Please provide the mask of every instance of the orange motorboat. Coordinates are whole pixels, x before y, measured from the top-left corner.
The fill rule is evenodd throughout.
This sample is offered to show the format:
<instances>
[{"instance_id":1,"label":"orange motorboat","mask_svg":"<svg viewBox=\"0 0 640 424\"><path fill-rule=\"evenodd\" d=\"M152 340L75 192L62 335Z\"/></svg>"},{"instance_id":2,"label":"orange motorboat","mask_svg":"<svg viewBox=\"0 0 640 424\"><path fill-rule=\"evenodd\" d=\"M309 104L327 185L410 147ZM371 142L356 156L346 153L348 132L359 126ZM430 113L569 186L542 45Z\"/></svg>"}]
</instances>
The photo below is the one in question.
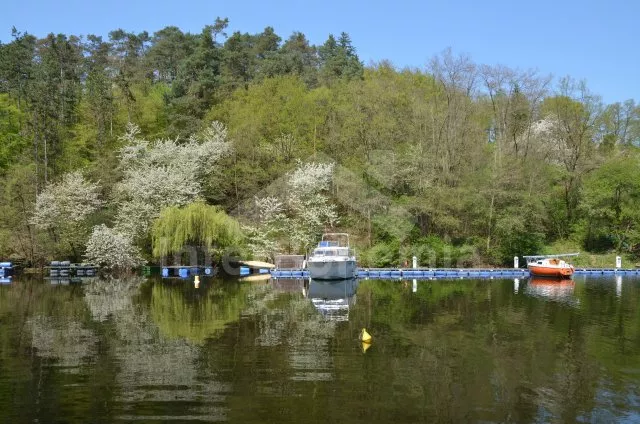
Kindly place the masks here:
<instances>
[{"instance_id":1,"label":"orange motorboat","mask_svg":"<svg viewBox=\"0 0 640 424\"><path fill-rule=\"evenodd\" d=\"M559 258L566 256L574 256L578 253L573 254L556 255L536 256L524 256L527 260L527 266L532 276L552 278L571 278L575 270L574 266Z\"/></svg>"}]
</instances>

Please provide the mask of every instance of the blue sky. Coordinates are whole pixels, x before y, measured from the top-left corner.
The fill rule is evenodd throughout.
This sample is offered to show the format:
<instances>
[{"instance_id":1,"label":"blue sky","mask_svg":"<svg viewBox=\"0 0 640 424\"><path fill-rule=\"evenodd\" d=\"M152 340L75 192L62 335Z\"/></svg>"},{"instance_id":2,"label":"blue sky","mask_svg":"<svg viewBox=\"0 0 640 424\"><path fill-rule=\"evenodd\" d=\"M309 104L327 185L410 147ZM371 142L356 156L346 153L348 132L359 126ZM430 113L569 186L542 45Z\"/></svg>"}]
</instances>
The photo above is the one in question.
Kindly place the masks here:
<instances>
[{"instance_id":1,"label":"blue sky","mask_svg":"<svg viewBox=\"0 0 640 424\"><path fill-rule=\"evenodd\" d=\"M640 100L640 60L637 21L640 17L640 2L633 0L582 1L564 0L541 0L526 2L516 0L454 1L351 1L347 0L299 1L218 1L214 0L182 1L157 0L153 2L132 0L82 1L7 0L0 14L0 41L8 43L12 26L41 37L50 32L83 35L90 33L106 36L110 30L120 28L130 31L146 30L151 33L171 24L189 32L199 32L204 25L213 23L216 17L227 17L230 21L229 31L259 32L266 26L272 26L283 39L295 31L302 31L315 45L324 42L330 33L348 32L363 63L388 59L398 67L424 67L431 57L449 47L456 53L468 53L476 63L495 65L500 64L519 69L536 68L540 73L586 80L590 89L608 103L630 99Z\"/></svg>"}]
</instances>

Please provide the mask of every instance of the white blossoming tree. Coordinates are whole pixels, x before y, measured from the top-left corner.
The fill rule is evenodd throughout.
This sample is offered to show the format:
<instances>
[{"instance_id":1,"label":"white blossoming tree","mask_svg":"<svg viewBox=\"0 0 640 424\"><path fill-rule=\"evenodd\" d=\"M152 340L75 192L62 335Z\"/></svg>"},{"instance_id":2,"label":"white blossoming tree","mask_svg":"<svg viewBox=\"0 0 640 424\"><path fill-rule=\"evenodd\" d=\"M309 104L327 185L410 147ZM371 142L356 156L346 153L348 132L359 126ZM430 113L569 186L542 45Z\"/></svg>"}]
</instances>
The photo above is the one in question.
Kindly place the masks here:
<instances>
[{"instance_id":1,"label":"white blossoming tree","mask_svg":"<svg viewBox=\"0 0 640 424\"><path fill-rule=\"evenodd\" d=\"M74 256L78 258L89 231L86 218L100 208L103 203L99 196L100 189L98 184L86 181L79 171L65 174L60 182L48 185L37 197L33 215L30 222L38 229L45 230L54 239L54 251L49 253L54 255L64 253L67 246L71 249Z\"/></svg>"},{"instance_id":2,"label":"white blossoming tree","mask_svg":"<svg viewBox=\"0 0 640 424\"><path fill-rule=\"evenodd\" d=\"M138 267L144 263L139 250L132 242L131 238L103 224L98 226L95 226L87 244L85 256L86 260L90 262L115 271L123 271Z\"/></svg>"},{"instance_id":3,"label":"white blossoming tree","mask_svg":"<svg viewBox=\"0 0 640 424\"><path fill-rule=\"evenodd\" d=\"M564 148L558 134L559 122L551 117L545 117L545 118L532 123L530 127L530 131L520 136L518 141L523 145L525 138L530 137L533 142L530 148L531 152L537 154L546 161L553 164L559 164Z\"/></svg>"},{"instance_id":4,"label":"white blossoming tree","mask_svg":"<svg viewBox=\"0 0 640 424\"><path fill-rule=\"evenodd\" d=\"M334 164L310 163L304 164L300 163L294 171L286 176L284 193L279 196L270 196L262 198L256 197L254 202L258 212L258 224L244 228L249 240L248 244L255 256L265 258L278 252L303 252L315 243L325 228L337 224L337 213L327 194L331 185L334 168Z\"/></svg>"},{"instance_id":5,"label":"white blossoming tree","mask_svg":"<svg viewBox=\"0 0 640 424\"><path fill-rule=\"evenodd\" d=\"M276 197L255 197L254 201L258 214L258 224L243 226L243 230L247 238L247 246L255 257L263 259L270 259L273 254L281 250L278 241L284 238L286 229L290 226L290 221L285 212L285 204Z\"/></svg>"},{"instance_id":6,"label":"white blossoming tree","mask_svg":"<svg viewBox=\"0 0 640 424\"><path fill-rule=\"evenodd\" d=\"M230 145L226 140L228 130L220 123L214 122L207 129L183 143L173 140L160 140L150 142L139 137L139 127L130 124L126 133L122 138L125 144L119 153L124 177L115 189L120 204L116 218L116 228L122 233L136 238L146 234L152 221L157 217L162 209L169 206L182 206L192 202L198 198L202 190L201 181L211 171L216 162L230 151Z\"/></svg>"},{"instance_id":7,"label":"white blossoming tree","mask_svg":"<svg viewBox=\"0 0 640 424\"><path fill-rule=\"evenodd\" d=\"M124 145L120 152L120 165L124 178L116 185L115 198L117 206L114 228L109 228L104 225L96 226L87 245L86 259L113 270L119 271L136 267L143 263L141 252L136 246L136 242L147 237L151 224L159 215L161 210L170 206L183 206L192 202L199 198L202 189L200 181L212 170L216 162L230 151L230 145L226 140L228 130L221 124L215 121L207 129L183 143L173 140L159 140L151 142L141 138L138 126L129 123L126 133L120 138Z\"/></svg>"}]
</instances>

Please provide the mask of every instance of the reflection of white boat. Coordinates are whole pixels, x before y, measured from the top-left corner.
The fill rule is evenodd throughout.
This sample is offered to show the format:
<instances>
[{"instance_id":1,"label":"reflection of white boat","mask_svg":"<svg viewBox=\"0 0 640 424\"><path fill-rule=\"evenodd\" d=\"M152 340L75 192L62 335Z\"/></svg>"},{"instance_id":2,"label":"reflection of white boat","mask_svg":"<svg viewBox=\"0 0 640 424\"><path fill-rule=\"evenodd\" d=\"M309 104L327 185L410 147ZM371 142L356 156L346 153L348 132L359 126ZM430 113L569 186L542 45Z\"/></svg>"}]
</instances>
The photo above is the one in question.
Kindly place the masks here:
<instances>
[{"instance_id":1,"label":"reflection of white boat","mask_svg":"<svg viewBox=\"0 0 640 424\"><path fill-rule=\"evenodd\" d=\"M354 278L337 281L324 281L310 280L307 296L312 302L315 308L327 319L337 321L347 321L349 314L349 308L355 304L355 295L358 284L358 280Z\"/></svg>"},{"instance_id":2,"label":"reflection of white boat","mask_svg":"<svg viewBox=\"0 0 640 424\"><path fill-rule=\"evenodd\" d=\"M353 278L356 276L356 257L349 245L349 236L345 233L329 233L323 235L322 239L309 257L306 265L311 279L322 280L333 280Z\"/></svg>"}]
</instances>

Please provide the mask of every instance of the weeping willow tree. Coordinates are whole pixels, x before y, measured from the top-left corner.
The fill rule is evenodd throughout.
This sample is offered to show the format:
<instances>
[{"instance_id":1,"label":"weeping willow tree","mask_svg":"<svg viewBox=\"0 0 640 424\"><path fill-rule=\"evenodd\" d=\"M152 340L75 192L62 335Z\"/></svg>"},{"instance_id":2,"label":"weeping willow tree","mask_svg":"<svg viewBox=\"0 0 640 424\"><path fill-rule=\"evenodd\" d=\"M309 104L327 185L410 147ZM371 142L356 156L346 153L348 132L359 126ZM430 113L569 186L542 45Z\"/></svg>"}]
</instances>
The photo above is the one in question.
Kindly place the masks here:
<instances>
[{"instance_id":1,"label":"weeping willow tree","mask_svg":"<svg viewBox=\"0 0 640 424\"><path fill-rule=\"evenodd\" d=\"M153 254L157 257L179 252L188 244L194 244L205 247L210 250L214 248L222 248L238 245L242 237L239 223L218 207L207 205L202 202L198 201L181 208L174 205L163 209L159 216L154 222L152 230L152 238Z\"/></svg>"}]
</instances>

